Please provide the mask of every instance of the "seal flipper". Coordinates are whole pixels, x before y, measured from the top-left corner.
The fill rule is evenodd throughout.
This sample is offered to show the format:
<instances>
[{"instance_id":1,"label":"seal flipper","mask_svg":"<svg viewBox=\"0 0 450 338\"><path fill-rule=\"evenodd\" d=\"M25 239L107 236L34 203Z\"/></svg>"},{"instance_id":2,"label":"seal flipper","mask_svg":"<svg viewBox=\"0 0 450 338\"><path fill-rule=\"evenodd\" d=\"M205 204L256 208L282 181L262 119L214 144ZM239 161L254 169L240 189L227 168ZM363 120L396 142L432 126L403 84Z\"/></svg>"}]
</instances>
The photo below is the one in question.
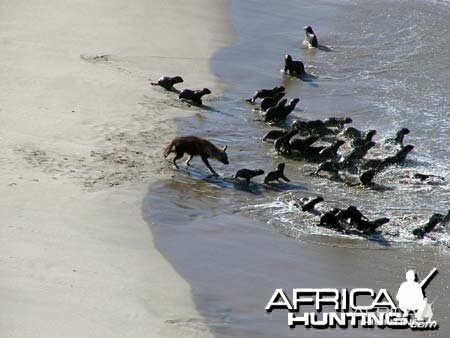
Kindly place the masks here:
<instances>
[{"instance_id":1,"label":"seal flipper","mask_svg":"<svg viewBox=\"0 0 450 338\"><path fill-rule=\"evenodd\" d=\"M280 178L287 182L291 182L286 176L285 177L283 173L281 176L280 174Z\"/></svg>"}]
</instances>

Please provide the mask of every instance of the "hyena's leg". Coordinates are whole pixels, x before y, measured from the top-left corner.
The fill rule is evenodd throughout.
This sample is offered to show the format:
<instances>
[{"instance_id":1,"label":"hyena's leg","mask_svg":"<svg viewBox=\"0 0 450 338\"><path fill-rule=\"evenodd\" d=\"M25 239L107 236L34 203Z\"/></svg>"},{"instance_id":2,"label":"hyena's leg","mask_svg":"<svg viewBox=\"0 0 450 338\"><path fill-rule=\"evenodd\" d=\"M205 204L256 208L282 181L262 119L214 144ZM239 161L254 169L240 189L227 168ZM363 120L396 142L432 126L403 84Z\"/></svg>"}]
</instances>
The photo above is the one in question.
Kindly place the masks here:
<instances>
[{"instance_id":1,"label":"hyena's leg","mask_svg":"<svg viewBox=\"0 0 450 338\"><path fill-rule=\"evenodd\" d=\"M178 165L177 165L176 161L184 156L184 153L182 152L180 153L176 152L176 156L174 157L173 162L176 168L179 169Z\"/></svg>"},{"instance_id":2,"label":"hyena's leg","mask_svg":"<svg viewBox=\"0 0 450 338\"><path fill-rule=\"evenodd\" d=\"M208 158L207 156L203 156L201 157L203 161L213 175L218 175L211 166L209 162L208 163Z\"/></svg>"},{"instance_id":3,"label":"hyena's leg","mask_svg":"<svg viewBox=\"0 0 450 338\"><path fill-rule=\"evenodd\" d=\"M190 166L190 161L192 160L193 156L194 155L189 155L189 157L185 162L186 165L189 166Z\"/></svg>"}]
</instances>

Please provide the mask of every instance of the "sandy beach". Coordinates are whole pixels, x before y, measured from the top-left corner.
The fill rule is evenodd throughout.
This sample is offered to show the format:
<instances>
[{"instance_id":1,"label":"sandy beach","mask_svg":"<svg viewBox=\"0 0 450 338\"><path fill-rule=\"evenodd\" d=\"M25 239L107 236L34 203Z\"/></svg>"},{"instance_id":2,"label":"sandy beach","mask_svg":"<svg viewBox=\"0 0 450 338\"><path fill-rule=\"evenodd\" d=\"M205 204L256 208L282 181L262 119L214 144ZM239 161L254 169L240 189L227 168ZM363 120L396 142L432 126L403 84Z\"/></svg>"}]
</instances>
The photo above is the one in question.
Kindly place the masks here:
<instances>
[{"instance_id":1,"label":"sandy beach","mask_svg":"<svg viewBox=\"0 0 450 338\"><path fill-rule=\"evenodd\" d=\"M149 184L165 173L166 164L161 159L161 148L176 134L173 118L192 114L192 110L177 102L175 94L151 87L149 83L163 75L182 75L185 80L184 86L191 88L208 87L217 94L222 88L210 71L210 59L217 50L230 42L227 2L200 0L186 2L146 1L83 1L27 1L1 2L0 7L1 84L0 133L2 148L0 156L1 229L0 246L0 331L2 337L207 337L211 334L194 307L190 287L153 246L151 231L141 217L141 202Z\"/></svg>"},{"instance_id":2,"label":"sandy beach","mask_svg":"<svg viewBox=\"0 0 450 338\"><path fill-rule=\"evenodd\" d=\"M448 60L450 6L445 2L423 1L260 1L218 0L169 1L157 0L31 1L0 2L0 170L0 337L15 338L259 337L396 337L449 336L450 232L445 221L421 238L413 232L435 213L447 213L450 197L450 114ZM265 312L265 307L275 288L356 288L387 289L393 298L410 269L422 280L435 267L438 273L425 289L440 329L436 331L363 327L316 329L300 325L289 329L286 311ZM359 184L357 171L339 169L340 179L315 174L320 162L276 151L273 144L261 142L264 134L274 128L291 128L296 120L324 120L333 117L351 117L353 127L365 132L375 128L374 148L357 161L360 169L366 160L393 155L401 145L388 142L400 128L409 128L403 144L415 145L406 159L377 173L371 186ZM212 176L199 158L176 169L162 157L162 150L175 135L203 136L219 146L227 146L229 165L210 160L219 176ZM300 99L293 112L274 124L267 124L258 106L245 101L258 89L285 86L286 100ZM353 205L368 219L390 218L388 223L369 231L356 231L361 224L339 223L347 231L320 226L320 218L326 211ZM164 75L184 77L177 89L212 89L201 108L177 100L177 94L149 84ZM236 180L234 174L241 168L261 169L269 173L283 161L289 182L264 183L264 176L254 177L250 183ZM304 62L307 78L292 76L283 72L286 53ZM319 38L319 48L309 48L303 43L305 25L312 25ZM308 213L299 207L303 199L321 196L324 200ZM355 146L348 138L335 159L344 159ZM334 140L332 135L318 139L317 146L328 146ZM416 180L415 174L429 174L429 180Z\"/></svg>"}]
</instances>

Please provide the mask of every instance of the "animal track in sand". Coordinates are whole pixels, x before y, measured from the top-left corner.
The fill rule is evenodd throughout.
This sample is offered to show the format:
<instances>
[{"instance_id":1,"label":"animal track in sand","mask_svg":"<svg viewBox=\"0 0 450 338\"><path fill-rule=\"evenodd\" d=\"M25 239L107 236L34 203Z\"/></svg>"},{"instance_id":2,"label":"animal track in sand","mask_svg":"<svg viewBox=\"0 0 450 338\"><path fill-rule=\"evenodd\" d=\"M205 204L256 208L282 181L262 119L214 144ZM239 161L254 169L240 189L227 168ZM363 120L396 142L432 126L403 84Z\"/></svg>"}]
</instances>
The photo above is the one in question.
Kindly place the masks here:
<instances>
[{"instance_id":1,"label":"animal track in sand","mask_svg":"<svg viewBox=\"0 0 450 338\"><path fill-rule=\"evenodd\" d=\"M82 60L93 63L109 63L111 60L111 55L105 54L92 55L90 54L81 54L80 57Z\"/></svg>"},{"instance_id":2,"label":"animal track in sand","mask_svg":"<svg viewBox=\"0 0 450 338\"><path fill-rule=\"evenodd\" d=\"M121 185L125 183L148 182L151 174L160 174L165 162L156 155L160 152L159 147L149 146L155 142L154 133L145 131L135 132L116 131L105 135L106 145L92 149L86 157L78 154L64 154L51 150L44 150L34 146L20 146L16 150L31 167L37 168L50 175L55 179L68 177L81 183L84 188L93 189L101 189Z\"/></svg>"}]
</instances>

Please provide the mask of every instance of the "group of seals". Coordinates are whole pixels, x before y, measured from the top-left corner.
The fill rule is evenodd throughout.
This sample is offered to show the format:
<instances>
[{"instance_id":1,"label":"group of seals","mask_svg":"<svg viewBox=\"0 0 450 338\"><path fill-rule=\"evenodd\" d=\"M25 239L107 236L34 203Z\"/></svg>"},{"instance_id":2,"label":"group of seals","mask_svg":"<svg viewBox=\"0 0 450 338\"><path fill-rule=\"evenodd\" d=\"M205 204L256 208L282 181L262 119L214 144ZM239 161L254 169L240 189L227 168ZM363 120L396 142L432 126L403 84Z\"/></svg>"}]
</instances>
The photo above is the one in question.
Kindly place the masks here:
<instances>
[{"instance_id":1,"label":"group of seals","mask_svg":"<svg viewBox=\"0 0 450 338\"><path fill-rule=\"evenodd\" d=\"M207 88L204 88L200 90L183 89L179 94L178 99L193 104L197 106L202 106L202 98L204 95L211 94L211 90ZM178 92L174 87L175 84L181 83L185 82L181 76L168 77L170 76L163 76L156 82L151 82L151 85L156 86L160 86L165 89L169 91L173 91Z\"/></svg>"},{"instance_id":2,"label":"group of seals","mask_svg":"<svg viewBox=\"0 0 450 338\"><path fill-rule=\"evenodd\" d=\"M280 121L285 120L288 115L293 111L300 100L299 98L295 98L291 100L290 100L288 104L286 99L279 101L277 105L272 107L270 107L265 111L264 120L266 122Z\"/></svg>"},{"instance_id":3,"label":"group of seals","mask_svg":"<svg viewBox=\"0 0 450 338\"><path fill-rule=\"evenodd\" d=\"M390 221L387 217L379 218L371 221L359 211L356 207L351 205L344 209L334 208L330 210L323 212L318 211L315 207L318 204L324 201L323 197L319 196L312 198L299 200L295 205L300 208L304 212L310 212L316 216L320 216L320 220L317 225L331 229L346 234L364 234L366 235L375 233L378 228Z\"/></svg>"},{"instance_id":4,"label":"group of seals","mask_svg":"<svg viewBox=\"0 0 450 338\"><path fill-rule=\"evenodd\" d=\"M291 181L285 176L284 171L285 167L285 163L279 163L276 170L270 172L265 176L264 181L265 185L275 181L279 181L281 179L287 182ZM249 169L239 169L234 176L234 179L244 179L248 184L252 178L264 174L264 170L260 169L255 170Z\"/></svg>"},{"instance_id":5,"label":"group of seals","mask_svg":"<svg viewBox=\"0 0 450 338\"><path fill-rule=\"evenodd\" d=\"M274 129L267 132L262 138L264 142L273 143L277 153L288 158L320 163L313 174L318 175L323 171L331 173L333 178L342 180L342 173L357 174L360 185L368 187L372 186L375 176L382 170L391 165L399 165L403 164L408 154L415 148L411 145L403 145L404 136L410 132L407 128L403 128L397 132L394 138L381 143L373 141L376 130L361 131L353 127L343 128L354 121L349 117L331 117L325 120L295 120L288 129ZM354 231L366 233L373 233L382 225L389 222L389 218L380 218L372 221L363 216L353 205L345 210L334 210L324 213L319 224L341 232L349 232ZM257 98L264 98L260 109L264 114L264 121L270 123L284 121L293 108L286 111L287 103L281 86L273 89L264 89L256 92L249 102L255 103ZM302 61L293 59L288 53L285 57L284 73L294 76L301 76L305 74L305 67ZM380 148L390 144L400 147L391 155L383 158L365 159L370 149L376 147ZM319 48L318 40L311 26L305 26L306 42L310 48ZM302 205L302 210L313 209L314 205L324 200L320 197L309 201ZM346 143L348 152L339 152ZM326 145L315 145L316 142L327 143ZM299 100L297 99L291 104L297 104Z\"/></svg>"},{"instance_id":6,"label":"group of seals","mask_svg":"<svg viewBox=\"0 0 450 338\"><path fill-rule=\"evenodd\" d=\"M402 146L404 137L410 131L406 128L400 129L392 140L388 139L381 144L374 143L373 138L376 134L376 130L369 130L364 132L353 127L343 128L354 121L349 117L331 117L325 120L294 120L289 129L272 129L263 136L263 141L274 144L276 152L290 158L304 160L311 162L320 162L314 174L319 175L322 171L332 174L331 178L340 180L340 173L347 171L352 174L358 174L360 183L364 186L372 186L375 175L390 165L403 164L408 154L415 147L411 145ZM400 147L393 155L384 158L364 159L370 149L378 145L380 147L388 143L393 143ZM285 119L286 100L282 99L276 106L267 109L265 116L265 122L275 122ZM347 143L350 150L346 154L339 153L340 148ZM325 142L329 145L321 146L314 146L316 142ZM291 103L296 105L297 99ZM266 91L266 95L271 95ZM288 108L288 112L293 111Z\"/></svg>"},{"instance_id":7,"label":"group of seals","mask_svg":"<svg viewBox=\"0 0 450 338\"><path fill-rule=\"evenodd\" d=\"M245 100L248 102L254 104L259 97L261 99L260 110L264 117L264 121L270 123L275 122L279 122L285 120L288 115L293 111L300 100L299 98L294 98L289 101L283 97L285 96L285 89L282 85L271 89L261 89L255 92L252 98Z\"/></svg>"},{"instance_id":8,"label":"group of seals","mask_svg":"<svg viewBox=\"0 0 450 338\"><path fill-rule=\"evenodd\" d=\"M294 60L290 54L286 54L284 61L284 70L283 68L284 73L291 75L291 76L302 77L306 74L305 70L305 66L303 62L299 60ZM304 43L311 48L319 48L318 39L311 26L304 26L305 35L305 39Z\"/></svg>"},{"instance_id":9,"label":"group of seals","mask_svg":"<svg viewBox=\"0 0 450 338\"><path fill-rule=\"evenodd\" d=\"M351 117L331 117L325 120L296 120L288 128L271 130L264 135L263 141L273 143L276 152L285 157L319 163L314 173L318 175L322 172L328 172L338 179L343 171L359 175L360 185L371 186L377 173L391 165L401 165L415 146L403 144L404 137L411 132L406 128L400 129L393 138L389 138L380 144L373 140L377 130L361 131L353 127L344 127L352 122ZM319 196L314 198L301 200L296 204L304 212L310 212L321 217L318 225L344 233L373 234L381 226L389 222L387 217L370 220L353 205L344 209L335 208L321 213L314 207L325 200ZM209 156L225 164L229 163L225 148L221 149L205 139L189 136L174 139L166 148L164 157L173 151L176 155L172 163L177 167L176 160L182 157L184 153L189 153L188 165L193 156L200 156L207 167L215 174L208 161ZM247 101L253 105L260 98L260 108L264 116L264 121L269 123L283 122L299 102L298 97L288 101L285 97L285 89L282 85L273 88L259 90ZM427 223L413 230L413 234L421 238L438 226L447 224L450 220L450 209L447 215L434 214ZM284 61L284 72L290 75L299 77L305 74L305 67L302 61L293 59L291 55L287 54ZM179 93L179 98L201 106L203 96L212 93L208 88L200 90L185 89ZM276 170L268 173L263 180L266 185L281 180L291 182L284 174L285 163L279 163ZM237 171L234 176L235 180L243 180L248 183L254 178L265 173L262 169L249 169L245 168ZM383 158L366 159L369 150L376 147L396 148L394 153ZM179 75L174 77L163 77L153 84L174 91L174 85L184 81ZM306 37L305 42L310 48L319 48L318 39L310 25L304 28ZM424 181L436 176L417 173L413 178ZM349 150L345 153L340 151L346 143ZM323 144L315 145L316 141Z\"/></svg>"}]
</instances>

